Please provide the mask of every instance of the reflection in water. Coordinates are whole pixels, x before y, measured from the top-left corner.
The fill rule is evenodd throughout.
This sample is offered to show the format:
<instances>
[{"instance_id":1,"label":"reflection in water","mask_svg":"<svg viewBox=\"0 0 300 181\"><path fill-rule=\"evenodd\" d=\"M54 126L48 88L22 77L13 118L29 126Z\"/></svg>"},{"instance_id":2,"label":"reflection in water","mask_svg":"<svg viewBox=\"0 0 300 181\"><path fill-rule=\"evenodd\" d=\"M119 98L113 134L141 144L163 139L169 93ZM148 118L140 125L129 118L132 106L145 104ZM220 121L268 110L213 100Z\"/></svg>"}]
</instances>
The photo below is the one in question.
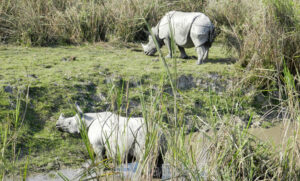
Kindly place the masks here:
<instances>
[{"instance_id":1,"label":"reflection in water","mask_svg":"<svg viewBox=\"0 0 300 181\"><path fill-rule=\"evenodd\" d=\"M78 181L81 179L77 176L81 174L84 169L82 168L75 169L69 168L65 169L63 169L56 171L52 171L48 173L42 173L31 175L30 175L25 179L28 181L60 181L63 179L57 175L58 172L62 173L65 176L70 180L74 181ZM138 162L133 162L135 163L131 163L123 164L115 169L116 172L120 172L122 176L118 175L119 174L106 177L105 180L123 181L124 180L132 180L136 171L137 171L138 166ZM167 179L171 178L171 174L170 170L169 165L165 164L163 166L163 175L162 179ZM5 178L5 180L10 181L18 180L22 180L22 179L19 175L18 178L14 178L14 179L9 177ZM87 177L86 179L96 177L96 174L93 173L93 174ZM158 179L152 179L155 180L160 180Z\"/></svg>"},{"instance_id":2,"label":"reflection in water","mask_svg":"<svg viewBox=\"0 0 300 181\"><path fill-rule=\"evenodd\" d=\"M136 171L138 166L138 162L135 162L131 163L123 164L115 169L116 172L118 172L122 173L123 176L127 178L132 177L133 177Z\"/></svg>"},{"instance_id":3,"label":"reflection in water","mask_svg":"<svg viewBox=\"0 0 300 181\"><path fill-rule=\"evenodd\" d=\"M138 162L134 162L132 163L122 164L121 166L117 167L115 171L118 172L122 173L122 176L126 178L133 178L135 173L137 170L138 166ZM163 170L162 180L171 178L171 173L169 164L163 164L163 167L162 172Z\"/></svg>"}]
</instances>

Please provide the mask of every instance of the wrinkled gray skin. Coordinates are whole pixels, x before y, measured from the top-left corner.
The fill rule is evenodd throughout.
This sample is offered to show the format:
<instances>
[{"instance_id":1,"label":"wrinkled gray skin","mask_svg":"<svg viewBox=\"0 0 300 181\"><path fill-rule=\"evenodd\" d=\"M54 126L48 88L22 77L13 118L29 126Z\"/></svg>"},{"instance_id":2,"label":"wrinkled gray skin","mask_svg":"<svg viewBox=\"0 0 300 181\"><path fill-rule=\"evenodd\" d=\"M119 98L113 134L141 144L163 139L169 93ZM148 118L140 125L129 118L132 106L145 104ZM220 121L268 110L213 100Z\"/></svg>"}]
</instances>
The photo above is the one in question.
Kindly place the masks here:
<instances>
[{"instance_id":1,"label":"wrinkled gray skin","mask_svg":"<svg viewBox=\"0 0 300 181\"><path fill-rule=\"evenodd\" d=\"M72 134L80 134L80 126L81 122L85 125L88 130L88 137L91 144L97 156L101 159L105 157L116 158L116 155L120 155L123 162L127 161L130 162L134 159L138 161L143 158L144 148L145 150L146 133L146 129L145 120L142 118L130 118L122 117L110 112L102 112L98 113L90 113L80 114L82 118L80 122L79 114L74 115L76 116L66 118L61 114L56 124L57 129L64 132L68 132ZM163 155L166 153L165 140L162 134L159 145L161 145L161 151L157 159L156 167L154 170L154 177L160 178L162 175Z\"/></svg>"},{"instance_id":2,"label":"wrinkled gray skin","mask_svg":"<svg viewBox=\"0 0 300 181\"><path fill-rule=\"evenodd\" d=\"M215 37L214 26L206 15L197 12L193 12L189 13L177 11L170 11L164 16L156 26L151 29L152 32L157 42L159 47L166 45L170 53L165 58L172 58L171 43L171 32L173 32L175 42L179 49L181 54L180 57L184 59L188 58L184 48L190 48L194 46L196 50L198 56L197 65L203 63L203 60L207 60L208 56L209 49L213 42ZM142 44L143 49L146 55L150 56L155 54L157 50L153 39L151 35L149 35L149 41L147 45Z\"/></svg>"}]
</instances>

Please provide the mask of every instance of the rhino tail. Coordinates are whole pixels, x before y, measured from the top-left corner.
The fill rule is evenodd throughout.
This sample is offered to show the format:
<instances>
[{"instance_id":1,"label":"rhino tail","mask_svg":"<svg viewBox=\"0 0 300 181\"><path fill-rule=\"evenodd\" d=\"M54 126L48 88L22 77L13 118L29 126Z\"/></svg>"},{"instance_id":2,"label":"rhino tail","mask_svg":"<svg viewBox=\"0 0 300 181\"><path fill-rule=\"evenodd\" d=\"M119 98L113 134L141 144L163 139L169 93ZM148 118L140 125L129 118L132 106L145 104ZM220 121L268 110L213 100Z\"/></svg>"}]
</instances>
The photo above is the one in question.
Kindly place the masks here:
<instances>
[{"instance_id":1,"label":"rhino tail","mask_svg":"<svg viewBox=\"0 0 300 181\"><path fill-rule=\"evenodd\" d=\"M209 37L210 46L212 44L215 38L215 28L213 24L210 26Z\"/></svg>"}]
</instances>

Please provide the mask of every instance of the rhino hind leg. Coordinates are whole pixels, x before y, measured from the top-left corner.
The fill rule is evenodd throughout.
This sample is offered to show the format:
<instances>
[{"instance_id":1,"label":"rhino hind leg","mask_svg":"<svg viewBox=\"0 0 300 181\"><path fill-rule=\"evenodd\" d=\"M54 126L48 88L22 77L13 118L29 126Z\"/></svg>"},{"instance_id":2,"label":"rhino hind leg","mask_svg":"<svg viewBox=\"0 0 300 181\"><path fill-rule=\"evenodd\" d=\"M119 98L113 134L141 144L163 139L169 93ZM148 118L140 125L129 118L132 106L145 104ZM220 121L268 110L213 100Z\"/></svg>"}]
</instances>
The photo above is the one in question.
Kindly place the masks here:
<instances>
[{"instance_id":1,"label":"rhino hind leg","mask_svg":"<svg viewBox=\"0 0 300 181\"><path fill-rule=\"evenodd\" d=\"M206 61L208 57L208 49L209 51L208 47L207 47L204 45L203 45L199 47L196 47L196 51L198 56L197 64L199 65L203 63L203 61Z\"/></svg>"},{"instance_id":2,"label":"rhino hind leg","mask_svg":"<svg viewBox=\"0 0 300 181\"><path fill-rule=\"evenodd\" d=\"M189 58L187 54L186 53L184 48L180 46L178 46L180 53L180 58L184 59L188 59Z\"/></svg>"},{"instance_id":3,"label":"rhino hind leg","mask_svg":"<svg viewBox=\"0 0 300 181\"><path fill-rule=\"evenodd\" d=\"M97 160L101 161L106 158L106 152L104 146L96 145L97 146L92 145L92 146L94 150L94 152L96 156Z\"/></svg>"}]
</instances>

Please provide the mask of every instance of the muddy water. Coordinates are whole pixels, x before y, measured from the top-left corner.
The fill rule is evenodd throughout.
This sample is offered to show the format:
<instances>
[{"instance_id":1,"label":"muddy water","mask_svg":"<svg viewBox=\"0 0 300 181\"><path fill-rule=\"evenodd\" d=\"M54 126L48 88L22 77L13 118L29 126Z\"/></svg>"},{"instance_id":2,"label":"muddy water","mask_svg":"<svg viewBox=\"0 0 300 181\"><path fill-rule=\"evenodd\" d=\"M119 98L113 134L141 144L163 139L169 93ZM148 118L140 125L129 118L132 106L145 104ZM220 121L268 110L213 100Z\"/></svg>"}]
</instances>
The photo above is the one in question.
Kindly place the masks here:
<instances>
[{"instance_id":1,"label":"muddy water","mask_svg":"<svg viewBox=\"0 0 300 181\"><path fill-rule=\"evenodd\" d=\"M259 139L265 142L269 143L274 146L276 146L285 145L288 139L294 136L296 136L298 143L300 140L300 135L299 131L297 134L295 127L296 129L296 125L294 123L286 124L285 124L282 122L273 127L265 129L266 128L253 128L249 129L249 133L253 135Z\"/></svg>"},{"instance_id":2,"label":"muddy water","mask_svg":"<svg viewBox=\"0 0 300 181\"><path fill-rule=\"evenodd\" d=\"M60 177L58 175L56 171L52 171L48 173L41 173L30 175L26 178L26 181L60 181L64 180ZM81 169L75 169L70 168L66 169L62 169L58 171L60 172L70 180L75 180L76 176L83 170ZM8 181L22 180L22 177L18 176L14 177L6 177L5 180ZM77 180L79 180L78 178Z\"/></svg>"},{"instance_id":3,"label":"muddy water","mask_svg":"<svg viewBox=\"0 0 300 181\"><path fill-rule=\"evenodd\" d=\"M85 168L67 168L65 169L61 169L57 171L52 171L48 173L40 173L34 174L27 176L26 181L63 181L63 179L58 175L58 171L71 181L78 181L80 180L80 176L82 172ZM108 176L104 176L101 180L112 181L129 181L133 179L138 166L138 162L136 162L132 163L124 164L118 167L115 171L118 172L122 174L122 176L118 174ZM162 179L167 179L171 177L169 170L169 166L165 164L164 166L163 164L163 175ZM14 177L6 177L5 180L8 181L22 180L22 177L18 176ZM97 176L94 172L92 175L86 177L85 179L86 179L97 180L95 179L91 179ZM88 163L84 163L83 166L85 167L89 164ZM161 179L152 179L153 181L157 181Z\"/></svg>"},{"instance_id":4,"label":"muddy water","mask_svg":"<svg viewBox=\"0 0 300 181\"><path fill-rule=\"evenodd\" d=\"M300 133L296 134L295 129L295 125L293 124L288 125L283 123L280 123L275 126L267 129L265 128L250 128L249 133L257 138L274 146L286 145L287 139L295 135L297 136L297 141L300 142ZM210 132L205 134L201 133L195 133L190 136L187 140L186 149L194 152L197 157L198 164L200 171L206 164L209 156L208 154L209 144L209 140L206 134L212 136ZM125 179L122 179L118 176L111 176L104 179L107 180L131 180L131 179L135 172L137 167L137 163L132 163L127 165L123 165L115 170L124 174L122 175L125 176ZM33 181L48 180L46 181L52 180L56 181L57 180L63 180L57 175L57 171L53 171L49 173L44 173L32 175L28 176L26 180ZM69 168L65 169L59 170L61 173L71 180L79 180L74 178L84 169L73 169ZM171 177L170 167L166 163L163 167L163 179L167 179ZM205 178L205 172L201 175ZM12 180L12 178L6 178L6 180ZM20 178L16 180L22 180Z\"/></svg>"},{"instance_id":5,"label":"muddy water","mask_svg":"<svg viewBox=\"0 0 300 181\"><path fill-rule=\"evenodd\" d=\"M248 131L249 134L262 141L269 144L274 146L278 146L285 145L288 140L294 137L296 137L297 142L300 142L300 129L297 133L296 130L297 126L293 123L286 124L282 122L281 122L270 128L260 128L262 127L256 128L250 128ZM202 151L205 147L210 141L206 138L214 135L213 134L210 130L209 132L205 133L205 135L202 133L194 133L191 138L191 141L188 143L194 143L192 144L188 144L192 146L194 150L198 150Z\"/></svg>"}]
</instances>

